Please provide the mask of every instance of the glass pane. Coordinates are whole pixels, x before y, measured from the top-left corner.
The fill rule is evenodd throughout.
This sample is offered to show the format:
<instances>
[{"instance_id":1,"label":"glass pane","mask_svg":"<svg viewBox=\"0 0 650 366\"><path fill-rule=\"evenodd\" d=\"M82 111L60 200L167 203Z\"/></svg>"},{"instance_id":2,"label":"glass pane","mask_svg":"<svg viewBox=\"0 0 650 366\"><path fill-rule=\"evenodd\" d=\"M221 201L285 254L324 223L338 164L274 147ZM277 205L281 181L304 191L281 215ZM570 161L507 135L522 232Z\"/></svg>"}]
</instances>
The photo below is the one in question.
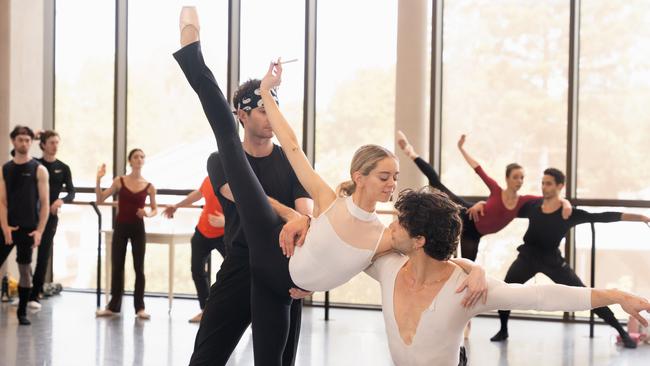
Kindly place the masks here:
<instances>
[{"instance_id":1,"label":"glass pane","mask_svg":"<svg viewBox=\"0 0 650 366\"><path fill-rule=\"evenodd\" d=\"M523 236L528 227L528 220L522 219L516 219L507 226L507 227L495 234L487 235L481 238L477 263L484 267L488 274L500 280L504 279L509 268L516 258L518 254L517 247L523 243ZM548 277L542 274L538 274L526 283L531 284L548 284L553 283ZM514 313L539 314L562 316L561 312L518 311L517 311ZM564 239L560 245L560 250L564 256Z\"/></svg>"},{"instance_id":2,"label":"glass pane","mask_svg":"<svg viewBox=\"0 0 650 366\"><path fill-rule=\"evenodd\" d=\"M64 205L62 209L54 247L54 280L69 288L88 289L96 289L98 225L98 218L90 205L75 204L73 205ZM169 246L148 242L145 257L146 292L167 293L169 273ZM200 214L200 207L178 209L172 221L159 216L145 220L146 233L187 233L188 237L192 235ZM196 294L191 272L191 248L189 241L176 242L174 260L174 294ZM125 264L125 289L132 292L135 279L130 251L128 249ZM112 231L111 210L110 206L99 206L102 217L102 231ZM223 260L217 251L213 251L211 259L212 281ZM102 234L101 260L102 270L102 289L106 278L105 257L106 234ZM162 204L177 203L183 196L158 196L158 201ZM95 199L94 194L78 194L75 201L88 202ZM194 206L201 206L203 201L198 201Z\"/></svg>"},{"instance_id":3,"label":"glass pane","mask_svg":"<svg viewBox=\"0 0 650 366\"><path fill-rule=\"evenodd\" d=\"M179 49L178 17L184 1L161 2L149 0L129 1L128 60L127 149L142 148L148 157L143 173L158 188L191 188L199 185L206 172L205 165L209 153L216 150L216 144L198 99L171 54ZM214 1L194 1L200 14L202 47L206 62L213 72L224 93L226 88L228 17L226 0Z\"/></svg>"},{"instance_id":4,"label":"glass pane","mask_svg":"<svg viewBox=\"0 0 650 366\"><path fill-rule=\"evenodd\" d=\"M108 171L112 171L113 133L115 38L115 3L110 1L94 2L76 0L56 1L55 100L55 127L62 137L58 157L70 166L73 176L75 186L94 187L97 166L102 162L106 162Z\"/></svg>"},{"instance_id":5,"label":"glass pane","mask_svg":"<svg viewBox=\"0 0 650 366\"><path fill-rule=\"evenodd\" d=\"M349 177L349 165L354 151L363 144L378 144L394 150L394 130L395 74L397 26L397 0L372 0L352 1L334 0L318 3L318 18L316 116L316 169L333 188ZM353 280L331 292L331 301L364 304L379 304L378 284L362 273ZM372 9L373 17L367 17L368 9Z\"/></svg>"},{"instance_id":6,"label":"glass pane","mask_svg":"<svg viewBox=\"0 0 650 366\"><path fill-rule=\"evenodd\" d=\"M283 65L282 83L278 94L282 112L301 140L302 134L304 83L305 1L295 0L276 2L261 0L246 0L241 3L241 35L240 82L250 79L261 79L267 70L270 61L280 57L286 61L297 59L297 61ZM268 42L263 39L271 31L273 35L273 42Z\"/></svg>"},{"instance_id":7,"label":"glass pane","mask_svg":"<svg viewBox=\"0 0 650 366\"><path fill-rule=\"evenodd\" d=\"M460 195L487 195L488 191L480 179L473 174L456 147L460 134L468 134L466 150L477 159L489 175L502 184L507 163L517 162L527 168L529 178L525 183L521 193L537 192L543 169L552 166L565 169L566 152L567 76L569 29L569 2L557 0L541 1L528 0L470 1L448 0L444 2L443 47L442 128L442 180L451 190Z\"/></svg>"},{"instance_id":8,"label":"glass pane","mask_svg":"<svg viewBox=\"0 0 650 366\"><path fill-rule=\"evenodd\" d=\"M650 255L650 229L647 225L637 222L618 222L614 223L595 223L596 264L595 281L596 288L614 288L635 293L646 298L650 297L650 284L646 280L650 274L650 267L647 260ZM576 232L576 272L586 285L590 286L592 232L589 224L584 224L577 227ZM588 212L597 212L612 211L642 214L650 217L650 209L611 207L580 207ZM611 306L612 309L618 318L627 319L628 315L618 306ZM579 315L588 316L589 312L583 312Z\"/></svg>"},{"instance_id":9,"label":"glass pane","mask_svg":"<svg viewBox=\"0 0 650 366\"><path fill-rule=\"evenodd\" d=\"M577 194L581 198L638 199L650 200L650 172L647 154L647 145L650 138L650 120L647 113L647 102L650 97L650 62L646 51L650 46L650 3L642 0L627 1L621 4L604 1L585 0L581 2L579 113L578 174ZM603 179L603 173L607 174L607 179Z\"/></svg>"},{"instance_id":10,"label":"glass pane","mask_svg":"<svg viewBox=\"0 0 650 366\"><path fill-rule=\"evenodd\" d=\"M74 200L80 204L66 204L62 206L59 215L59 221L53 247L53 268L54 282L61 283L63 287L82 289L96 289L97 269L98 223L98 217L91 205L80 203L95 201L95 194L78 193ZM109 206L101 206L100 210L102 217L102 230L109 230L112 225L111 221L112 211ZM102 280L105 278L103 238L101 251Z\"/></svg>"}]
</instances>

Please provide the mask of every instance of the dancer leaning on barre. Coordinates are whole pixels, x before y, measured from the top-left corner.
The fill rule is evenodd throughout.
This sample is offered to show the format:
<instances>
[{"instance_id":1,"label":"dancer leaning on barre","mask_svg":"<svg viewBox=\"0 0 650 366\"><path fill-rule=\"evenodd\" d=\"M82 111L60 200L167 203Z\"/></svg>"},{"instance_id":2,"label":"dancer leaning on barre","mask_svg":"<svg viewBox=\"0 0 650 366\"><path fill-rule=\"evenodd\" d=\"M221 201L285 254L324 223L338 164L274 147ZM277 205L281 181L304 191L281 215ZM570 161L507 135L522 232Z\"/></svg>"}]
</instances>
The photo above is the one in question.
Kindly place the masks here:
<instances>
[{"instance_id":1,"label":"dancer leaning on barre","mask_svg":"<svg viewBox=\"0 0 650 366\"><path fill-rule=\"evenodd\" d=\"M281 65L273 64L260 85L260 93L273 130L278 138L296 175L315 202L315 217L305 237L305 246L280 248L279 243L271 244L268 238L278 238L284 225L281 215L273 210L264 191L251 168L243 150L231 109L210 71L204 63L200 47L197 17L193 8L184 8L185 17L181 18L181 49L174 54L189 83L198 95L216 139L222 164L240 215L242 226L249 244L252 287L259 291L253 291L252 306L254 353L255 363L259 365L279 365L287 337L290 300L289 289L296 287L311 291L325 291L343 284L367 267L376 253L391 249L391 235L383 235L386 229L379 220L375 211L377 201L388 201L395 188L398 171L397 160L391 152L379 146L369 145L361 147L352 159L351 180L341 189L351 196L339 197L312 168L298 144L296 136L280 112L274 99L272 88L280 83ZM479 277L483 278L483 271L476 271ZM277 299L284 299L284 303L278 304ZM266 339L264 344L255 340ZM310 219L298 218L304 222ZM480 291L474 298L484 293Z\"/></svg>"},{"instance_id":2,"label":"dancer leaning on barre","mask_svg":"<svg viewBox=\"0 0 650 366\"><path fill-rule=\"evenodd\" d=\"M139 319L149 319L150 315L145 312L144 296L145 286L144 263L146 244L146 235L143 217L152 217L157 214L156 189L142 176L141 171L145 161L145 155L142 150L137 148L130 151L128 155L128 161L132 169L130 174L115 178L109 188L103 190L99 187L101 179L106 173L106 165L102 164L98 170L95 190L97 203L103 203L109 196L118 193L118 206L114 232L112 236L111 253L111 297L110 301L105 309L96 311L97 317L112 316L120 313L124 289L124 271L126 251L129 238L131 243L135 276L134 296L133 296L136 315ZM147 196L149 197L151 208L148 212L144 207Z\"/></svg>"},{"instance_id":3,"label":"dancer leaning on barre","mask_svg":"<svg viewBox=\"0 0 650 366\"><path fill-rule=\"evenodd\" d=\"M470 203L457 196L442 183L438 174L432 167L419 156L404 134L398 130L397 137L398 144L405 154L414 161L417 166L428 179L429 185L445 193L456 203L462 206L461 217L463 221L463 228L461 236L461 256L475 261L477 255L481 236L498 232L506 226L516 217L519 210L526 202L541 198L541 196L529 195L519 195L518 192L523 185L524 177L524 168L516 163L509 164L506 168L506 189L502 189L500 185L486 173L480 165L464 148L466 136L462 135L458 142L458 148L467 162L483 181L490 191L487 201L482 201L476 204ZM565 219L571 215L571 202L562 198L563 208L562 214Z\"/></svg>"},{"instance_id":4,"label":"dancer leaning on barre","mask_svg":"<svg viewBox=\"0 0 650 366\"><path fill-rule=\"evenodd\" d=\"M461 227L460 208L445 195L436 190L432 192L425 191L405 191L400 194L395 206L399 218L389 226L394 239L393 248L401 254L390 253L379 258L365 271L381 284L383 312L391 355L396 365L423 365L451 366L459 364L458 348L462 343L463 328L469 319L478 314L497 309L539 310L550 311L577 311L617 304L641 322L648 323L638 312L650 310L650 304L647 300L622 291L596 289L558 285L530 285L508 284L494 278L489 277L487 301L478 303L475 307L468 309L459 306L463 294L453 291L467 276L449 260L458 244Z\"/></svg>"}]
</instances>

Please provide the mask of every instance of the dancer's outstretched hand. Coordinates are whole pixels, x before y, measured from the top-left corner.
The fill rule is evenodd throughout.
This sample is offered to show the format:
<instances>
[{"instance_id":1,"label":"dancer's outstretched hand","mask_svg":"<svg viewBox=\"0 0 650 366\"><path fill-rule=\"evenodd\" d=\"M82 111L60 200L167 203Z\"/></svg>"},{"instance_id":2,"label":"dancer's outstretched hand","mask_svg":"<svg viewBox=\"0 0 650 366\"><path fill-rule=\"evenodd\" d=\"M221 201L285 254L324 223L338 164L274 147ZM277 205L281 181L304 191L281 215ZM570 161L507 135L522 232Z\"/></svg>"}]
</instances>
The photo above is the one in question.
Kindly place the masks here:
<instances>
[{"instance_id":1,"label":"dancer's outstretched hand","mask_svg":"<svg viewBox=\"0 0 650 366\"><path fill-rule=\"evenodd\" d=\"M485 201L479 201L470 208L468 210L468 214L471 221L477 222L479 221L481 216L484 216L484 212L486 203Z\"/></svg>"},{"instance_id":2,"label":"dancer's outstretched hand","mask_svg":"<svg viewBox=\"0 0 650 366\"><path fill-rule=\"evenodd\" d=\"M484 305L487 300L487 292L488 290L486 273L484 269L476 265L457 289L457 293L461 292L466 289L467 289L466 295L461 302L462 307L470 308L477 304L481 298Z\"/></svg>"},{"instance_id":3,"label":"dancer's outstretched hand","mask_svg":"<svg viewBox=\"0 0 650 366\"><path fill-rule=\"evenodd\" d=\"M289 291L290 297L297 300L306 298L307 297L312 295L314 293L311 291L305 291L298 288L291 288Z\"/></svg>"},{"instance_id":4,"label":"dancer's outstretched hand","mask_svg":"<svg viewBox=\"0 0 650 366\"><path fill-rule=\"evenodd\" d=\"M404 133L400 130L398 130L396 134L397 136L397 141L398 145L400 148L409 158L414 159L418 157L418 156L413 147L409 142L407 138Z\"/></svg>"},{"instance_id":5,"label":"dancer's outstretched hand","mask_svg":"<svg viewBox=\"0 0 650 366\"><path fill-rule=\"evenodd\" d=\"M459 139L458 143L457 144L458 148L462 150L466 139L466 135L464 133Z\"/></svg>"},{"instance_id":6,"label":"dancer's outstretched hand","mask_svg":"<svg viewBox=\"0 0 650 366\"><path fill-rule=\"evenodd\" d=\"M260 89L264 91L265 90L269 90L278 87L281 83L282 67L280 58L278 58L277 62L271 62L268 70L266 74L262 80L260 84Z\"/></svg>"},{"instance_id":7,"label":"dancer's outstretched hand","mask_svg":"<svg viewBox=\"0 0 650 366\"><path fill-rule=\"evenodd\" d=\"M293 255L295 246L302 246L304 242L311 220L309 216L299 216L301 217L288 221L283 227L279 236L279 243L285 256L290 257Z\"/></svg>"},{"instance_id":8,"label":"dancer's outstretched hand","mask_svg":"<svg viewBox=\"0 0 650 366\"><path fill-rule=\"evenodd\" d=\"M104 163L98 167L97 174L97 180L99 180L103 177L105 176L106 172L106 164Z\"/></svg>"},{"instance_id":9,"label":"dancer's outstretched hand","mask_svg":"<svg viewBox=\"0 0 650 366\"><path fill-rule=\"evenodd\" d=\"M623 310L638 320L642 324L646 327L648 327L648 321L639 313L643 311L650 312L650 303L647 299L628 293L619 290L620 294L620 298L618 302L621 306Z\"/></svg>"}]
</instances>

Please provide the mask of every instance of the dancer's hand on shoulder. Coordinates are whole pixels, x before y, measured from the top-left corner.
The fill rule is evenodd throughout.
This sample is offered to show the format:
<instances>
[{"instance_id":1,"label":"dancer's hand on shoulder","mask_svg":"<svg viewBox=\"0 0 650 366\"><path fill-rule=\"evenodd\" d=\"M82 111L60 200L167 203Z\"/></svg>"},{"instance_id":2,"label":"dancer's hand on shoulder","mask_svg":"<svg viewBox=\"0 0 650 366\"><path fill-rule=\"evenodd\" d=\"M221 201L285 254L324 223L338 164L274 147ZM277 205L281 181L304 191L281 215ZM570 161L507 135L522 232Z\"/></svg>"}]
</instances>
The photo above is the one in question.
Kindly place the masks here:
<instances>
[{"instance_id":1,"label":"dancer's hand on shoulder","mask_svg":"<svg viewBox=\"0 0 650 366\"><path fill-rule=\"evenodd\" d=\"M484 305L487 300L487 295L488 289L486 273L484 269L479 266L475 266L456 291L457 293L467 289L466 295L461 302L462 307L470 308L477 304L481 299Z\"/></svg>"},{"instance_id":2,"label":"dancer's hand on shoulder","mask_svg":"<svg viewBox=\"0 0 650 366\"><path fill-rule=\"evenodd\" d=\"M290 257L293 255L295 246L302 246L304 242L306 235L310 225L311 219L309 216L301 216L291 220L286 223L280 233L279 238L279 243L285 256Z\"/></svg>"},{"instance_id":3,"label":"dancer's hand on shoulder","mask_svg":"<svg viewBox=\"0 0 650 366\"><path fill-rule=\"evenodd\" d=\"M278 87L281 83L282 67L280 58L278 58L277 62L271 62L268 71L264 77L261 81L260 86L261 91L267 91L274 88Z\"/></svg>"},{"instance_id":4,"label":"dancer's hand on shoulder","mask_svg":"<svg viewBox=\"0 0 650 366\"><path fill-rule=\"evenodd\" d=\"M297 300L306 298L307 297L312 295L314 293L311 291L305 291L301 289L297 288L291 288L289 291L290 297Z\"/></svg>"}]
</instances>

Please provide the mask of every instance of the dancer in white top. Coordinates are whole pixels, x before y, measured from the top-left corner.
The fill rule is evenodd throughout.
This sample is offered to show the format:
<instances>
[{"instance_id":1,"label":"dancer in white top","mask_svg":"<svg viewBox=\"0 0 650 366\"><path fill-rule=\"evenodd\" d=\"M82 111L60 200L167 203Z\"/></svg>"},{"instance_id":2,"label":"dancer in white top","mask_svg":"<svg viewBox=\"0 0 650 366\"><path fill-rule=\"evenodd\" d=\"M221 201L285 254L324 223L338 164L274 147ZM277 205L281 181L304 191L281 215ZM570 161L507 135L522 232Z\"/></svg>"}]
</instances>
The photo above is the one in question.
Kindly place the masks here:
<instances>
[{"instance_id":1,"label":"dancer in white top","mask_svg":"<svg viewBox=\"0 0 650 366\"><path fill-rule=\"evenodd\" d=\"M398 220L390 225L394 249L403 254L391 253L378 258L366 272L381 283L383 312L390 350L393 360L397 365L425 365L454 366L459 364L458 349L462 343L464 326L473 316L491 310L502 309L579 311L619 303L625 310L645 325L647 321L639 315L640 311L650 311L650 303L645 299L617 290L605 290L559 285L530 285L508 284L493 278L488 278L488 293L487 300L470 309L460 307L462 294L453 290L467 277L459 268L448 260L457 246L461 229L460 207L439 191L402 191L395 206L398 211Z\"/></svg>"},{"instance_id":2,"label":"dancer in white top","mask_svg":"<svg viewBox=\"0 0 650 366\"><path fill-rule=\"evenodd\" d=\"M216 139L222 164L234 198L249 247L252 286L256 288L251 299L252 309L253 339L260 337L269 340L263 345L254 345L255 364L280 364L287 338L291 288L297 287L309 291L331 289L346 282L369 265L375 253L391 249L390 235L384 235L385 229L374 212L377 201L388 201L395 188L398 174L398 164L394 154L384 148L374 145L363 146L355 153L350 171L352 180L341 187L348 196L340 198L313 169L301 149L295 134L278 109L273 88L280 84L281 69L280 64L272 64L257 93L261 98L248 98L236 109L244 111L263 106L272 128L300 182L315 202L313 227L305 234L305 245L289 260L294 248L282 248L268 240L274 237L278 238L285 220L301 216L289 209L276 213L269 202L246 157L240 141L231 108L203 59L199 39L198 17L195 9L185 7L181 14L181 48L174 55L189 83L198 95Z\"/></svg>"}]
</instances>

